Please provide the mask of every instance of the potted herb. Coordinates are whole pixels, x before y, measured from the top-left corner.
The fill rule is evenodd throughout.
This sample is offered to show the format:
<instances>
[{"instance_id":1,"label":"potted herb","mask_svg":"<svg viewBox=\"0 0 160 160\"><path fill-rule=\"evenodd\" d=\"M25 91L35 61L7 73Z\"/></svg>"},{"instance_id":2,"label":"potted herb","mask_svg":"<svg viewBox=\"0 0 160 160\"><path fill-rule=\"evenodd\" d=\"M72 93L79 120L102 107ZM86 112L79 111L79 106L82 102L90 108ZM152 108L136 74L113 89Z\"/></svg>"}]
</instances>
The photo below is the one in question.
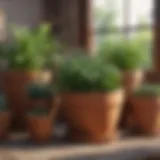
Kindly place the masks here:
<instances>
[{"instance_id":1,"label":"potted herb","mask_svg":"<svg viewBox=\"0 0 160 160\"><path fill-rule=\"evenodd\" d=\"M13 32L14 43L7 46L6 54L6 59L8 63L8 67L4 78L4 90L6 94L6 96L15 116L16 118L17 116L18 129L19 127L19 122L23 122L24 118L23 118L29 105L28 104L28 99L27 94L25 90L25 86L29 83L33 81L40 81L44 83L48 83L50 82L52 77L50 73L51 72L46 71L46 65L50 62L47 62L51 59L52 53L53 55L56 51L56 41L51 36L51 26L47 24L42 24L35 30L34 31L28 28L22 27L16 27ZM24 126L24 122L22 125L20 126Z\"/></svg>"},{"instance_id":2,"label":"potted herb","mask_svg":"<svg viewBox=\"0 0 160 160\"><path fill-rule=\"evenodd\" d=\"M146 64L146 58L145 51L135 39L131 39L133 40L118 40L115 42L109 41L106 43L102 44L99 51L101 58L103 58L106 63L110 63L116 66L121 70L124 89L125 87L126 102L123 114L121 123L122 127L132 127L134 124L134 119L132 116L130 104L130 98L132 95L133 91L141 85L143 81L144 75L144 67Z\"/></svg>"},{"instance_id":3,"label":"potted herb","mask_svg":"<svg viewBox=\"0 0 160 160\"><path fill-rule=\"evenodd\" d=\"M28 88L28 93L30 100L30 104L31 108L27 116L27 126L31 137L34 141L39 142L46 142L51 139L53 127L52 124L55 119L55 116L57 113L59 105L56 97L54 97L52 89L52 87L44 85L45 84L30 84Z\"/></svg>"},{"instance_id":4,"label":"potted herb","mask_svg":"<svg viewBox=\"0 0 160 160\"><path fill-rule=\"evenodd\" d=\"M131 94L137 87L139 87L142 82L143 78L143 68L145 61L145 54L140 46L136 41L132 40L128 41L124 40L119 40L121 41L117 41L114 43L109 41L106 45L103 44L99 51L102 56L103 59L108 63L110 63L116 66L121 70L123 77L123 81L126 93L127 96Z\"/></svg>"},{"instance_id":5,"label":"potted herb","mask_svg":"<svg viewBox=\"0 0 160 160\"><path fill-rule=\"evenodd\" d=\"M77 137L81 138L79 140L94 142L104 142L109 141L115 138L117 126L119 119L122 107L123 101L123 91L121 88L121 76L118 70L113 66L108 65L101 63L98 59L94 58L90 58L85 56L76 56L67 61L62 67L59 73L58 84L61 94L62 101L64 114L73 130L73 134L72 138Z\"/></svg>"},{"instance_id":6,"label":"potted herb","mask_svg":"<svg viewBox=\"0 0 160 160\"><path fill-rule=\"evenodd\" d=\"M37 107L33 109L28 113L27 118L27 128L32 139L36 142L45 142L49 141L52 135L52 122L49 117L49 111L44 107Z\"/></svg>"},{"instance_id":7,"label":"potted herb","mask_svg":"<svg viewBox=\"0 0 160 160\"><path fill-rule=\"evenodd\" d=\"M0 97L0 140L2 140L7 137L10 127L11 121L11 116L7 103L6 105L6 100L4 96L2 94Z\"/></svg>"},{"instance_id":8,"label":"potted herb","mask_svg":"<svg viewBox=\"0 0 160 160\"><path fill-rule=\"evenodd\" d=\"M140 130L146 134L151 135L159 135L160 131L160 120L159 122L160 116L159 110L160 106L159 100L160 98L160 85L158 84L147 84L143 85L135 91L132 100L133 109L136 120L136 124L140 127Z\"/></svg>"}]
</instances>

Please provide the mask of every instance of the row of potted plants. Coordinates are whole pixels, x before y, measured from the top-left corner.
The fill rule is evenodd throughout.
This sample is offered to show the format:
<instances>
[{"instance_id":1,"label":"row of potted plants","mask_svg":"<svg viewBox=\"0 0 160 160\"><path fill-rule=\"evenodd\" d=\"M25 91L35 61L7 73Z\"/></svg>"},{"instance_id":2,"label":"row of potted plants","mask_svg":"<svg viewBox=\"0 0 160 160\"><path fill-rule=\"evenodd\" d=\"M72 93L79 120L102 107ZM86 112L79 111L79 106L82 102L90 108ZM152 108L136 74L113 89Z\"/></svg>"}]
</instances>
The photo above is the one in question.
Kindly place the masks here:
<instances>
[{"instance_id":1,"label":"row of potted plants","mask_svg":"<svg viewBox=\"0 0 160 160\"><path fill-rule=\"evenodd\" d=\"M60 59L64 62L59 67L54 83L58 90L58 94L61 100L61 111L69 123L71 135L75 140L80 140L92 142L104 142L114 140L117 136L118 125L122 114L125 101L128 100L133 107L133 117L142 130L146 133L154 134L158 133L159 126L157 110L159 105L158 103L159 89L159 85L143 85L141 86L144 76L143 64L145 64L145 57L140 45L132 41L126 41L122 40L115 43L104 43L98 51L98 55L91 57L84 53L77 52L72 56L64 60ZM52 122L59 107L58 106L57 101L53 96L53 89L47 85L50 79L39 73L46 68L49 59L51 60L51 64L55 66L55 58L52 62L52 57L57 51L57 41L50 39L50 26L42 25L38 30L34 31L23 29L16 32L14 44L10 48L10 44L2 47L2 58L7 60L8 67L3 74L4 93L13 116L17 118L18 122L22 120L26 122L26 113L31 110L27 119L31 135L35 140L40 141L48 140L52 132ZM143 110L143 108L145 106L148 105L147 110ZM29 85L28 93L25 88ZM148 102L147 104L143 103Z\"/></svg>"},{"instance_id":2,"label":"row of potted plants","mask_svg":"<svg viewBox=\"0 0 160 160\"><path fill-rule=\"evenodd\" d=\"M117 134L118 124L122 110L125 94L121 80L121 73L113 66L104 64L96 59L76 57L65 64L61 69L58 79L58 85L62 94L60 94L64 113L71 127L72 138L76 140L80 140L92 142L104 142L114 140ZM33 107L28 113L26 120L30 135L37 142L44 142L50 139L52 135L52 124L59 107L59 101L55 100L54 97L52 88L43 84L31 84L28 89L29 98L31 99L30 106ZM141 128L145 133L154 134L158 133L159 129L158 113L159 103L158 99L160 86L144 85L134 92L132 98L133 110ZM7 106L2 96L1 99L1 118L0 137L4 139L10 123L11 115L7 112ZM86 75L90 72L90 76ZM46 107L52 106L50 109Z\"/></svg>"},{"instance_id":3,"label":"row of potted plants","mask_svg":"<svg viewBox=\"0 0 160 160\"><path fill-rule=\"evenodd\" d=\"M146 58L141 46L133 40L134 41L127 41L121 40L120 42L105 44L105 47L100 49L99 56L91 57L73 57L71 61L67 62L62 68L60 72L60 77L59 81L61 89L64 115L67 117L71 128L72 138L85 140L93 142L103 142L109 140L109 141L115 138L117 134L116 133L122 110L125 101L129 102L128 107L132 108L132 118L141 131L150 135L158 135L160 125L159 120L158 107L160 107L158 101L160 85L150 84L142 84L143 80L145 80L145 74ZM143 112L144 106L146 108Z\"/></svg>"}]
</instances>

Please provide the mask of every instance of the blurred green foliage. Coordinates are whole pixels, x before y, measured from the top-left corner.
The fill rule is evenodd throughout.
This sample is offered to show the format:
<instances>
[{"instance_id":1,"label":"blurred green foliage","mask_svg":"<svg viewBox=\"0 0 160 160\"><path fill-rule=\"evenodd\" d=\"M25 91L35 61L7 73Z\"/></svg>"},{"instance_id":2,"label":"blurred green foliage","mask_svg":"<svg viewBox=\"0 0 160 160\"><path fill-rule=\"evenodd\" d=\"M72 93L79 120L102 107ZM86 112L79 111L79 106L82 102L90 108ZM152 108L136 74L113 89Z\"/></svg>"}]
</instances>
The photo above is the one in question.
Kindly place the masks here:
<instances>
[{"instance_id":1,"label":"blurred green foliage","mask_svg":"<svg viewBox=\"0 0 160 160\"><path fill-rule=\"evenodd\" d=\"M60 90L65 92L69 91L74 92L88 92L97 91L101 92L111 91L121 87L121 76L119 71L116 67L109 65L107 65L101 61L98 57L90 57L82 55L83 56L78 55L80 56L75 56L71 57L68 61L65 62L61 68L58 79L58 85Z\"/></svg>"},{"instance_id":2,"label":"blurred green foliage","mask_svg":"<svg viewBox=\"0 0 160 160\"><path fill-rule=\"evenodd\" d=\"M26 70L24 71L33 70L39 70L46 67L47 65L48 67L50 63L53 63L52 58L53 60L54 55L57 53L60 46L56 39L53 36L51 30L51 25L49 24L42 24L35 30L31 30L30 28L24 27L17 27L17 26L12 28L13 38L14 38L13 43L9 44L5 46L4 56L7 61L9 69L18 70Z\"/></svg>"},{"instance_id":3,"label":"blurred green foliage","mask_svg":"<svg viewBox=\"0 0 160 160\"><path fill-rule=\"evenodd\" d=\"M53 86L52 86L48 84L47 84L32 83L28 85L27 88L28 94L30 98L34 98L36 99L41 98L45 98L49 99L47 98L52 98L54 94L54 90Z\"/></svg>"},{"instance_id":4,"label":"blurred green foliage","mask_svg":"<svg viewBox=\"0 0 160 160\"><path fill-rule=\"evenodd\" d=\"M99 56L107 63L112 64L116 66L121 70L123 71L130 70L134 70L143 68L147 68L145 67L148 66L148 59L149 54L147 52L146 54L147 50L146 47L145 49L142 43L143 42L142 39L135 37L137 38L133 38L130 40L126 39L114 40L115 41L110 40L104 41L99 48L98 51Z\"/></svg>"}]
</instances>

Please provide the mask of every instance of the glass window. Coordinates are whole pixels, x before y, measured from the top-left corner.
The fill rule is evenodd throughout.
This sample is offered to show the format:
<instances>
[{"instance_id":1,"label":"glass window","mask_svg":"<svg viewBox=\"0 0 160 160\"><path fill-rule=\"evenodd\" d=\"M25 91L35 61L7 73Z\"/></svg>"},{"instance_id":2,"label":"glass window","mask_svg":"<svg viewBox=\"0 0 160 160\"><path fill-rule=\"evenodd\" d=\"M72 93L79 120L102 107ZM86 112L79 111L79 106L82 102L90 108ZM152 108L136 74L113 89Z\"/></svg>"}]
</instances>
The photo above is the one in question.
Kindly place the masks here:
<instances>
[{"instance_id":1,"label":"glass window","mask_svg":"<svg viewBox=\"0 0 160 160\"><path fill-rule=\"evenodd\" d=\"M94 29L96 40L96 44L98 45L104 38L111 37L107 35L109 35L113 34L119 38L119 34L123 34L123 36L132 37L136 34L137 34L141 31L147 30L147 32L151 32L152 34L151 28L153 21L152 15L153 11L153 0L93 0L94 2Z\"/></svg>"},{"instance_id":2,"label":"glass window","mask_svg":"<svg viewBox=\"0 0 160 160\"><path fill-rule=\"evenodd\" d=\"M139 24L141 21L144 22L146 22L148 24L152 23L152 17L153 3L152 5L153 1L154 0L129 0L130 2L131 9L131 13L130 24L133 25Z\"/></svg>"}]
</instances>

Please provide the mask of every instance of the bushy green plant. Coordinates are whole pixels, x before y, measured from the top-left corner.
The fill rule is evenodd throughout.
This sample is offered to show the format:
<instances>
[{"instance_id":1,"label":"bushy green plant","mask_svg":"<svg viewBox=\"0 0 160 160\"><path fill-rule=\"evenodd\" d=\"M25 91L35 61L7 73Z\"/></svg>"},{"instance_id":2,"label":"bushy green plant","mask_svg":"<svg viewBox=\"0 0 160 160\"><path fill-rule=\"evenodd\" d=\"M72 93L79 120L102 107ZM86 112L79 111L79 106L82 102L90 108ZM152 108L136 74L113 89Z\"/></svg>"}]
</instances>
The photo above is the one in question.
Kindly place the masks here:
<instances>
[{"instance_id":1,"label":"bushy green plant","mask_svg":"<svg viewBox=\"0 0 160 160\"><path fill-rule=\"evenodd\" d=\"M142 85L139 89L136 90L134 94L137 96L160 96L160 84L144 84L146 85Z\"/></svg>"},{"instance_id":2,"label":"bushy green plant","mask_svg":"<svg viewBox=\"0 0 160 160\"><path fill-rule=\"evenodd\" d=\"M123 71L130 70L135 70L140 68L144 65L145 61L145 55L143 52L143 51L138 43L134 43L134 41L133 41L119 40L121 41L111 42L107 42L105 46L105 42L102 47L101 49L100 47L99 53L102 58L106 63L110 63L118 67L119 69Z\"/></svg>"},{"instance_id":3,"label":"bushy green plant","mask_svg":"<svg viewBox=\"0 0 160 160\"><path fill-rule=\"evenodd\" d=\"M113 66L102 63L99 59L95 58L88 57L83 55L84 56L78 56L74 57L74 56L69 60L64 63L59 73L58 80L58 84L61 91L82 92L103 91L111 91L113 90L121 87L121 77L118 69Z\"/></svg>"},{"instance_id":4,"label":"bushy green plant","mask_svg":"<svg viewBox=\"0 0 160 160\"><path fill-rule=\"evenodd\" d=\"M6 58L8 61L8 67L12 69L21 70L38 70L43 68L49 63L52 58L53 54L57 52L58 46L58 44L56 40L53 36L51 32L51 25L47 24L42 24L35 30L31 30L30 28L24 27L17 27L13 28L13 33L14 43L8 46L7 55L6 53Z\"/></svg>"},{"instance_id":5,"label":"bushy green plant","mask_svg":"<svg viewBox=\"0 0 160 160\"><path fill-rule=\"evenodd\" d=\"M5 96L4 95L0 95L0 112L3 112L8 111L9 108L8 107Z\"/></svg>"},{"instance_id":6,"label":"bushy green plant","mask_svg":"<svg viewBox=\"0 0 160 160\"><path fill-rule=\"evenodd\" d=\"M27 89L28 89L28 94L30 98L51 98L54 94L53 87L47 84L43 84L33 83L31 85L30 83Z\"/></svg>"},{"instance_id":7,"label":"bushy green plant","mask_svg":"<svg viewBox=\"0 0 160 160\"><path fill-rule=\"evenodd\" d=\"M34 109L30 110L28 114L31 115L32 115L35 116L33 115L38 116L44 116L48 115L48 110L46 108L39 106L41 107L35 107Z\"/></svg>"},{"instance_id":8,"label":"bushy green plant","mask_svg":"<svg viewBox=\"0 0 160 160\"><path fill-rule=\"evenodd\" d=\"M136 45L140 45L139 46L143 52L145 56L145 62L144 67L147 69L153 69L154 65L153 67L153 62L152 62L153 60L152 55L153 57L152 53L153 49L152 43L153 39L153 35L151 31L141 31L141 32L136 34L133 40L135 41L133 42L138 44Z\"/></svg>"}]
</instances>

